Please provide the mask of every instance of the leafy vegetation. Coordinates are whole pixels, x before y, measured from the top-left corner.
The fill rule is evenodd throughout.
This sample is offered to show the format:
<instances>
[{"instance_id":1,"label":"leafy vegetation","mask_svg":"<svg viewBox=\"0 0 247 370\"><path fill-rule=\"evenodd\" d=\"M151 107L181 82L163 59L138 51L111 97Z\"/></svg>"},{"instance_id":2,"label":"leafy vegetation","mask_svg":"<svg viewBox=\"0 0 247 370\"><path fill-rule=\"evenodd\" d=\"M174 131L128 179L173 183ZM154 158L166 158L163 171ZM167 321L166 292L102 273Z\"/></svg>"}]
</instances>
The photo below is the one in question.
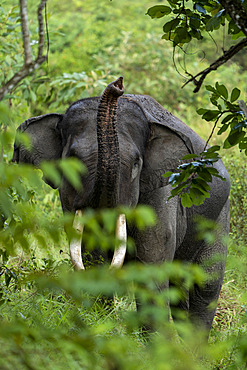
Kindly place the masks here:
<instances>
[{"instance_id":1,"label":"leafy vegetation","mask_svg":"<svg viewBox=\"0 0 247 370\"><path fill-rule=\"evenodd\" d=\"M242 38L238 44L234 45L227 51L223 49L223 53L221 57L217 59L201 72L191 74L184 63L183 69L185 74L189 77L184 86L191 82L195 84L194 92L198 92L208 74L217 69L224 64L247 45L247 32L245 27L246 13L246 2L242 1L231 5L226 1L193 0L186 3L180 0L168 0L169 6L161 5L157 5L149 8L147 14L152 18L172 17L163 26L164 35L161 38L172 42L174 51L179 47L186 54L185 45L191 43L194 39L202 40L206 32L218 31L220 27L227 27L227 33L235 40ZM222 126L218 131L218 136L225 132L230 128L228 135L224 142L223 147L228 148L238 144L241 151L244 150L247 155L246 147L246 128L247 108L243 100L233 104L239 98L241 91L236 87L233 88L228 101L228 91L226 86L217 81L214 88L212 85L207 85L206 89L212 93L210 100L215 109L201 108L196 111L207 121L216 121L207 142L210 140L217 125L220 122ZM219 177L218 171L201 165L205 155L211 160L211 164L219 159L219 154L214 152L219 151L220 146L213 151L213 158L211 155L212 151L205 148L206 154L201 152L201 160L190 164L181 165L177 168L180 172L173 174L169 181L172 185L177 187L173 190L172 196L178 195L185 206L189 207L194 204L198 205L203 203L205 198L209 196L208 192L210 188L207 184L200 182L202 176L207 177L207 172L211 170L211 175ZM207 181L212 182L212 177ZM210 166L210 161L206 164Z\"/></svg>"},{"instance_id":2,"label":"leafy vegetation","mask_svg":"<svg viewBox=\"0 0 247 370\"><path fill-rule=\"evenodd\" d=\"M194 266L166 265L156 266L130 265L119 271L109 271L107 266L89 269L83 274L72 272L64 228L70 232L71 216L63 216L57 193L42 182L42 172L26 166L18 166L11 163L12 149L16 127L28 117L54 111L63 112L72 101L88 96L100 94L104 86L114 78L124 74L127 93L142 93L150 95L182 119L207 140L211 127L209 121L234 133L245 130L245 119L237 108L238 90L242 91L240 98L245 100L247 74L238 63L229 63L208 77L209 88L194 95L190 86L180 89L185 80L174 68L173 59L179 68L184 65L182 54L173 55L173 48L160 39L160 28L164 22L162 17L151 20L145 14L156 2L138 0L85 2L78 0L62 1L54 0L49 3L47 12L50 40L49 62L21 82L0 105L1 137L0 190L0 251L1 255L0 276L0 318L1 322L0 341L1 346L0 367L4 369L39 369L45 367L49 369L72 368L105 369L221 369L246 367L246 319L246 268L247 262L245 248L247 237L246 221L247 203L246 163L235 148L220 152L232 178L231 207L232 216L228 261L224 283L208 346L198 332L194 333L186 322L176 325L166 320L169 314L164 307L168 300L175 302L182 293L181 284L182 280L189 287L193 282L203 284L204 274ZM22 49L18 5L6 0L0 6L2 48L0 58L3 79L9 78L22 63ZM115 240L113 221L119 210L97 213L89 210L84 216L89 229L87 245L114 246ZM197 42L194 51L188 49L187 65L196 72L205 68L212 57L213 41L208 37L199 40L195 29L197 20L190 20L187 38ZM200 158L193 157L192 164L185 166L190 177L198 168L198 174L207 162L216 159L216 147L229 141L225 132L210 139L213 147ZM148 209L128 210L127 218L141 227L154 222L153 214ZM35 55L37 34L36 3L29 3L29 13L32 48ZM139 328L148 316L159 331L147 339L147 334ZM200 235L209 241L213 239L214 226L205 222L200 224ZM55 166L43 167L46 177L54 181L60 181L60 173ZM169 291L157 292L156 283L169 278L174 282L174 288ZM134 293L146 304L147 309L137 314L135 308ZM217 28L224 14L216 12L208 26ZM73 176L67 175L70 181L77 181L77 173L81 170L75 162ZM210 20L197 5L196 13L203 20ZM168 14L168 5L164 7L152 15ZM199 110L200 116L194 110L207 106L209 98L212 106L206 111ZM202 49L210 51L203 61L198 53ZM216 39L220 49L224 41L219 34ZM68 164L60 163L60 167L66 175ZM207 188L203 175L196 178ZM134 246L129 240L129 251ZM233 108L233 113L227 112L229 108ZM177 331L183 334L180 340ZM181 19L178 28L183 26ZM166 22L166 35L169 30Z\"/></svg>"}]
</instances>

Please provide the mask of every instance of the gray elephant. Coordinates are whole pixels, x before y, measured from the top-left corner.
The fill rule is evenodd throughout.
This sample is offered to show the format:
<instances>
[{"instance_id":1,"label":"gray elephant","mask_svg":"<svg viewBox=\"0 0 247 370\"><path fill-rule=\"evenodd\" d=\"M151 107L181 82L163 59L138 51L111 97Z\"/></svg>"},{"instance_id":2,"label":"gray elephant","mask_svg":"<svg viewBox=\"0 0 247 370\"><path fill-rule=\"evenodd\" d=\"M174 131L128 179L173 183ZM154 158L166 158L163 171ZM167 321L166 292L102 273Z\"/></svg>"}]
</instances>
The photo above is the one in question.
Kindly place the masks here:
<instances>
[{"instance_id":1,"label":"gray elephant","mask_svg":"<svg viewBox=\"0 0 247 370\"><path fill-rule=\"evenodd\" d=\"M214 266L208 267L208 272L217 273L217 277L208 281L204 287L195 286L193 291L188 292L186 299L177 305L186 311L193 322L200 322L209 332L215 312L210 303L218 300L223 278L227 249L219 239L212 245L207 245L204 241L195 239L194 216L201 215L222 225L222 232L228 233L230 216L228 199L230 188L229 176L222 162L218 161L214 166L227 181L214 177L211 187L210 197L200 206L194 206L188 209L183 208L178 197L174 197L167 202L171 188L167 179L162 176L166 171L173 171L183 156L190 153L202 153L206 143L191 129L165 109L149 96L139 95L123 95L123 79L122 77L108 85L101 97L82 99L72 104L64 114L48 114L28 119L18 129L30 135L32 146L31 152L21 146L15 145L13 160L19 162L30 163L38 167L43 160L53 160L70 157L77 157L88 167L88 173L82 177L83 192L77 192L65 178L59 190L63 211L73 212L79 215L86 207L96 208L113 207L120 205L134 207L140 203L154 207L158 220L156 226L143 231L132 228L128 230L136 245L136 259L144 263L156 263L177 260L194 263L201 265L215 254L221 253L222 257ZM81 244L71 241L71 261L78 270L84 268L81 258ZM125 247L121 245L113 259L118 266L122 265ZM119 220L121 238L125 239L125 227L124 214ZM74 226L81 231L83 227L75 221Z\"/></svg>"}]
</instances>

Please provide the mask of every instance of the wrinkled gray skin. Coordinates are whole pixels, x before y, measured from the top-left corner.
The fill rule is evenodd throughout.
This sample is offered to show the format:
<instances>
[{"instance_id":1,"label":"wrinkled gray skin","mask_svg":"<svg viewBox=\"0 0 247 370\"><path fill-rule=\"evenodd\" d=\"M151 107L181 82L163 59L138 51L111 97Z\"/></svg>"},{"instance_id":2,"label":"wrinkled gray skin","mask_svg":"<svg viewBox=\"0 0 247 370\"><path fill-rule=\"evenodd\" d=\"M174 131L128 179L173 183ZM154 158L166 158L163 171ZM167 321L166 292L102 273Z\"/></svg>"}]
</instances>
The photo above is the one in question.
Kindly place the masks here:
<instances>
[{"instance_id":1,"label":"wrinkled gray skin","mask_svg":"<svg viewBox=\"0 0 247 370\"><path fill-rule=\"evenodd\" d=\"M226 178L225 182L217 178L213 179L210 196L202 206L186 209L181 206L180 200L176 197L167 202L170 192L170 186L167 179L161 176L167 171L174 170L183 156L190 153L199 153L204 150L205 143L195 132L166 110L149 96L133 95L124 95L118 99L117 126L120 156L120 182L117 191L118 204L134 207L138 204L145 204L153 207L158 216L158 222L156 226L143 231L130 229L129 234L135 240L136 248L136 259L145 263L159 263L163 261L179 260L203 265L203 261L209 259L216 253L222 254L222 259L213 266L205 268L210 272L217 273L217 277L206 284L204 288L195 287L178 306L188 312L189 316L194 323L200 322L209 332L215 311L207 308L210 303L217 300L220 292L225 267L226 247L218 240L212 245L207 245L202 241L196 240L194 227L192 219L194 215L201 215L218 222L222 225L222 232L228 233L230 212L228 199L230 187L229 176L222 162L218 162L214 165L222 176ZM92 205L90 201L96 175L98 152L96 133L96 121L99 97L95 97L78 101L71 105L64 115L56 114L49 114L29 119L20 126L20 130L30 134L33 148L31 154L21 146L20 148L15 147L14 157L15 161L31 163L38 167L42 160L55 160L61 158L73 156L79 158L88 167L88 174L82 180L85 193L77 193L65 179L59 189L63 210L72 212ZM100 207L106 206L103 196Z\"/></svg>"}]
</instances>

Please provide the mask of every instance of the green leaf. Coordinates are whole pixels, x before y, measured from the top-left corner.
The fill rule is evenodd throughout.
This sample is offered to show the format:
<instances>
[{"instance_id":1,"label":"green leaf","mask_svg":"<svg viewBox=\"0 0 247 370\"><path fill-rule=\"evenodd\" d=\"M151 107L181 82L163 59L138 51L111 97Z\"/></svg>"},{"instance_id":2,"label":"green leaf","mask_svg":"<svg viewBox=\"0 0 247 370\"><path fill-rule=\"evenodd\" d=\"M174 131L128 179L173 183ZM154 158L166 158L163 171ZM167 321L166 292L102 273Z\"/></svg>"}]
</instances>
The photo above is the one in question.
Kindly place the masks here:
<instances>
[{"instance_id":1,"label":"green leaf","mask_svg":"<svg viewBox=\"0 0 247 370\"><path fill-rule=\"evenodd\" d=\"M37 98L35 93L31 90L30 93L30 97L32 101L32 102L36 102Z\"/></svg>"},{"instance_id":2,"label":"green leaf","mask_svg":"<svg viewBox=\"0 0 247 370\"><path fill-rule=\"evenodd\" d=\"M193 189L197 189L202 193L205 198L209 198L210 196L209 192L202 186L201 185L200 183L195 181L195 178L192 182L191 186L191 190L193 187Z\"/></svg>"},{"instance_id":3,"label":"green leaf","mask_svg":"<svg viewBox=\"0 0 247 370\"><path fill-rule=\"evenodd\" d=\"M28 150L31 151L32 148L31 143L30 137L27 133L18 131L16 133L16 142L17 146L22 145Z\"/></svg>"},{"instance_id":4,"label":"green leaf","mask_svg":"<svg viewBox=\"0 0 247 370\"><path fill-rule=\"evenodd\" d=\"M211 153L219 150L220 148L220 146L219 145L215 145L213 146L206 150L208 151L205 152L210 153Z\"/></svg>"},{"instance_id":5,"label":"green leaf","mask_svg":"<svg viewBox=\"0 0 247 370\"><path fill-rule=\"evenodd\" d=\"M211 85L206 85L205 87L207 88L205 89L211 92L217 93L217 90Z\"/></svg>"},{"instance_id":6,"label":"green leaf","mask_svg":"<svg viewBox=\"0 0 247 370\"><path fill-rule=\"evenodd\" d=\"M171 13L172 9L170 7L162 5L157 5L148 9L147 14L148 15L152 18L160 18Z\"/></svg>"},{"instance_id":7,"label":"green leaf","mask_svg":"<svg viewBox=\"0 0 247 370\"><path fill-rule=\"evenodd\" d=\"M242 150L247 149L247 140L246 142L242 141L244 142L239 143L239 149Z\"/></svg>"},{"instance_id":8,"label":"green leaf","mask_svg":"<svg viewBox=\"0 0 247 370\"><path fill-rule=\"evenodd\" d=\"M236 35L240 33L241 30L240 29L232 19L231 20L229 23L228 30L228 34Z\"/></svg>"},{"instance_id":9,"label":"green leaf","mask_svg":"<svg viewBox=\"0 0 247 370\"><path fill-rule=\"evenodd\" d=\"M193 188L195 187L191 188L190 189L189 194L191 198L193 203L197 206L201 205L204 201L205 200L205 196L202 192L202 191L197 188Z\"/></svg>"},{"instance_id":10,"label":"green leaf","mask_svg":"<svg viewBox=\"0 0 247 370\"><path fill-rule=\"evenodd\" d=\"M57 169L55 163L51 162L42 162L40 166L41 169L44 175L45 179L49 180L57 187L60 185L61 181L61 175Z\"/></svg>"},{"instance_id":11,"label":"green leaf","mask_svg":"<svg viewBox=\"0 0 247 370\"><path fill-rule=\"evenodd\" d=\"M193 204L193 202L190 197L188 193L183 193L181 196L181 203L183 207L187 207L190 208Z\"/></svg>"},{"instance_id":12,"label":"green leaf","mask_svg":"<svg viewBox=\"0 0 247 370\"><path fill-rule=\"evenodd\" d=\"M223 181L227 180L225 178L220 175L219 176L219 172L216 168L212 167L208 167L207 169L212 175L213 176L217 177L223 180Z\"/></svg>"},{"instance_id":13,"label":"green leaf","mask_svg":"<svg viewBox=\"0 0 247 370\"><path fill-rule=\"evenodd\" d=\"M239 33L232 35L232 40L236 40L241 37L245 37L245 35L241 30Z\"/></svg>"},{"instance_id":14,"label":"green leaf","mask_svg":"<svg viewBox=\"0 0 247 370\"><path fill-rule=\"evenodd\" d=\"M196 154L192 153L193 154L188 154L182 157L182 160L185 160L197 158L200 157Z\"/></svg>"},{"instance_id":15,"label":"green leaf","mask_svg":"<svg viewBox=\"0 0 247 370\"><path fill-rule=\"evenodd\" d=\"M198 174L199 177L208 182L212 182L212 176L209 172L207 168L203 168Z\"/></svg>"},{"instance_id":16,"label":"green leaf","mask_svg":"<svg viewBox=\"0 0 247 370\"><path fill-rule=\"evenodd\" d=\"M203 108L199 108L197 111L198 114L201 115L202 115L208 111L208 109Z\"/></svg>"},{"instance_id":17,"label":"green leaf","mask_svg":"<svg viewBox=\"0 0 247 370\"><path fill-rule=\"evenodd\" d=\"M189 17L189 23L191 28L197 30L200 28L201 21L199 17L195 14L193 14L193 15Z\"/></svg>"},{"instance_id":18,"label":"green leaf","mask_svg":"<svg viewBox=\"0 0 247 370\"><path fill-rule=\"evenodd\" d=\"M230 101L233 102L237 100L239 98L240 94L240 90L238 88L234 88L231 93Z\"/></svg>"},{"instance_id":19,"label":"green leaf","mask_svg":"<svg viewBox=\"0 0 247 370\"><path fill-rule=\"evenodd\" d=\"M186 27L177 27L175 31L174 32L175 36L174 39L174 43L175 45L182 44L190 42L191 38L191 36Z\"/></svg>"},{"instance_id":20,"label":"green leaf","mask_svg":"<svg viewBox=\"0 0 247 370\"><path fill-rule=\"evenodd\" d=\"M167 33L176 28L180 22L180 18L175 18L177 19L174 19L164 24L163 29L164 32Z\"/></svg>"},{"instance_id":21,"label":"green leaf","mask_svg":"<svg viewBox=\"0 0 247 370\"><path fill-rule=\"evenodd\" d=\"M225 124L233 118L235 117L235 114L231 114L227 115L222 121L223 126Z\"/></svg>"},{"instance_id":22,"label":"green leaf","mask_svg":"<svg viewBox=\"0 0 247 370\"><path fill-rule=\"evenodd\" d=\"M63 174L66 178L76 190L80 190L82 186L81 179L81 174L86 172L85 171L85 167L82 162L78 160L75 158L69 158L62 160L59 164L60 169L61 169L63 173Z\"/></svg>"},{"instance_id":23,"label":"green leaf","mask_svg":"<svg viewBox=\"0 0 247 370\"><path fill-rule=\"evenodd\" d=\"M184 182L180 184L176 187L176 188L171 191L171 194L174 196L180 194L183 189L188 187L188 183L184 183Z\"/></svg>"},{"instance_id":24,"label":"green leaf","mask_svg":"<svg viewBox=\"0 0 247 370\"><path fill-rule=\"evenodd\" d=\"M162 175L162 176L166 178L171 176L173 173L172 171L167 171L166 173Z\"/></svg>"},{"instance_id":25,"label":"green leaf","mask_svg":"<svg viewBox=\"0 0 247 370\"><path fill-rule=\"evenodd\" d=\"M241 141L244 137L245 136L245 132L243 131L238 131L234 130L234 132L231 132L228 137L225 141L223 147L224 148L226 149L237 144L241 142Z\"/></svg>"},{"instance_id":26,"label":"green leaf","mask_svg":"<svg viewBox=\"0 0 247 370\"><path fill-rule=\"evenodd\" d=\"M227 130L228 126L229 125L224 124L226 125L222 125L222 126L218 132L217 131L217 135L220 135Z\"/></svg>"},{"instance_id":27,"label":"green leaf","mask_svg":"<svg viewBox=\"0 0 247 370\"><path fill-rule=\"evenodd\" d=\"M208 192L212 189L211 188L209 184L204 180L198 177L194 179L193 178L192 182L194 185L195 186L199 186L203 191Z\"/></svg>"},{"instance_id":28,"label":"green leaf","mask_svg":"<svg viewBox=\"0 0 247 370\"><path fill-rule=\"evenodd\" d=\"M222 84L220 85L217 81L216 83L216 87L217 91L221 94L219 95L223 96L227 101L228 97L228 92L226 87L224 87L226 86Z\"/></svg>"},{"instance_id":29,"label":"green leaf","mask_svg":"<svg viewBox=\"0 0 247 370\"><path fill-rule=\"evenodd\" d=\"M206 120L206 121L210 121L216 118L221 112L218 110L208 110L207 112L203 114L202 118Z\"/></svg>"},{"instance_id":30,"label":"green leaf","mask_svg":"<svg viewBox=\"0 0 247 370\"><path fill-rule=\"evenodd\" d=\"M150 207L144 205L140 205L134 210L135 220L136 224L139 229L142 229L146 227L147 226L154 226L156 222L156 216L154 210Z\"/></svg>"}]
</instances>

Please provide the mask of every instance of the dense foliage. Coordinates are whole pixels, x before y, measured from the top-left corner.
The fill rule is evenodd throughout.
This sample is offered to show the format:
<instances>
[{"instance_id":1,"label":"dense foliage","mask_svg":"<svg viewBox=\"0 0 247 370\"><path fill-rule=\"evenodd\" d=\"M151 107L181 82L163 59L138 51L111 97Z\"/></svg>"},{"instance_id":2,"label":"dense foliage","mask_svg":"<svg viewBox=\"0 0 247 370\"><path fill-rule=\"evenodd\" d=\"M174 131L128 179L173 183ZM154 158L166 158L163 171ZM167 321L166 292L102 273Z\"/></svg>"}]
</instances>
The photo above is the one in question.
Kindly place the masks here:
<instances>
[{"instance_id":1,"label":"dense foliage","mask_svg":"<svg viewBox=\"0 0 247 370\"><path fill-rule=\"evenodd\" d=\"M168 312L164 307L169 300L175 302L182 293L181 281L189 288L194 283L203 284L204 274L197 267L165 264L160 266L130 265L119 271L109 271L107 266L88 269L84 274L72 272L64 227L71 233L72 216L63 216L57 192L43 183L41 170L11 164L12 150L16 127L28 117L49 112L63 112L72 101L84 97L100 94L106 84L119 75L124 75L127 93L142 93L150 95L182 119L207 140L211 127L208 118L222 119L231 131L242 121L238 111L228 112L229 104L235 107L240 89L244 100L247 75L242 68L243 63L230 63L208 76L208 83L211 87L194 95L190 86L180 89L184 79L174 68L173 59L179 67L184 65L182 54L173 55L173 46L166 45L160 38L160 28L164 22L159 18L152 21L145 14L156 2L135 0L115 1L72 0L67 1L54 0L48 3L47 15L49 28L50 48L48 62L16 86L0 105L1 136L0 191L0 251L1 255L0 276L0 342L1 346L0 367L4 369L41 369L87 368L92 369L165 369L246 368L246 268L247 262L245 248L247 239L246 216L247 165L235 148L221 152L232 179L231 208L232 215L228 262L224 284L208 347L204 342L199 332L194 333L186 322L176 327L167 321ZM22 66L23 57L18 2L13 7L13 1L5 0L0 5L0 35L2 47L0 52L1 84ZM89 230L87 243L92 248L96 245L106 248L115 245L114 220L120 210L97 212L88 211L84 217ZM206 35L203 40L193 37L198 45L187 52L187 66L196 71L206 68L223 43L231 42L218 33L215 37L218 47ZM74 172L67 174L71 164L62 163L42 165L45 176L59 182L61 175L57 165L71 181L77 183L77 173L83 170L77 163L73 163ZM154 214L145 207L127 211L127 219L141 228L154 223ZM28 2L29 18L33 55L37 52L37 11L35 2ZM211 157L192 158L202 165L215 158L217 146L227 145L226 132L212 139ZM198 226L198 235L212 242L217 231L212 223L202 221ZM139 328L147 316L160 331L152 335L149 341ZM167 292L157 292L156 283L168 278L174 282L174 288ZM148 308L138 316L135 310L134 294L139 296ZM203 120L194 110L207 106L210 97L212 105L207 111L200 110ZM202 62L200 55L202 49L208 52ZM228 118L229 114L235 114L233 125ZM183 340L178 338L177 329L182 333ZM205 14L197 9L204 20ZM245 130L242 123L237 129ZM129 250L134 247L129 240Z\"/></svg>"},{"instance_id":2,"label":"dense foliage","mask_svg":"<svg viewBox=\"0 0 247 370\"><path fill-rule=\"evenodd\" d=\"M149 8L147 14L152 18L160 18L165 17L166 22L163 26L163 39L171 42L173 46L173 53L178 47L186 54L185 45L193 42L194 39L203 40L205 33L211 33L222 28L227 28L227 32L233 40L241 39L241 41L234 45L228 50L223 49L222 56L209 65L207 68L198 73L191 73L184 63L184 73L189 77L184 86L190 82L196 86L194 90L195 93L199 91L208 74L217 69L224 64L241 50L247 46L247 33L246 28L247 10L247 5L246 1L238 1L231 3L227 1L201 0L193 0L189 1L179 0L168 0L168 5L157 5ZM215 122L211 133L207 141L208 144L218 123L221 125L217 133L219 135L229 130L228 135L224 142L223 147L228 148L239 144L239 150L244 150L247 156L247 137L246 133L247 123L247 108L243 100L233 104L239 98L241 91L236 87L233 88L228 100L228 91L225 85L217 81L215 86L207 85L206 89L212 93L210 99L213 109L203 107L197 110L198 114L202 115L203 120ZM212 176L219 176L218 171L207 167L219 159L219 153L220 145L213 150L205 148L199 159L189 164L180 165L177 169L179 172L173 174L169 179L170 184L175 188L172 193L172 196L178 195L181 199L184 206L190 207L194 204L198 205L202 203L209 194L210 187L207 183L212 181Z\"/></svg>"}]
</instances>

